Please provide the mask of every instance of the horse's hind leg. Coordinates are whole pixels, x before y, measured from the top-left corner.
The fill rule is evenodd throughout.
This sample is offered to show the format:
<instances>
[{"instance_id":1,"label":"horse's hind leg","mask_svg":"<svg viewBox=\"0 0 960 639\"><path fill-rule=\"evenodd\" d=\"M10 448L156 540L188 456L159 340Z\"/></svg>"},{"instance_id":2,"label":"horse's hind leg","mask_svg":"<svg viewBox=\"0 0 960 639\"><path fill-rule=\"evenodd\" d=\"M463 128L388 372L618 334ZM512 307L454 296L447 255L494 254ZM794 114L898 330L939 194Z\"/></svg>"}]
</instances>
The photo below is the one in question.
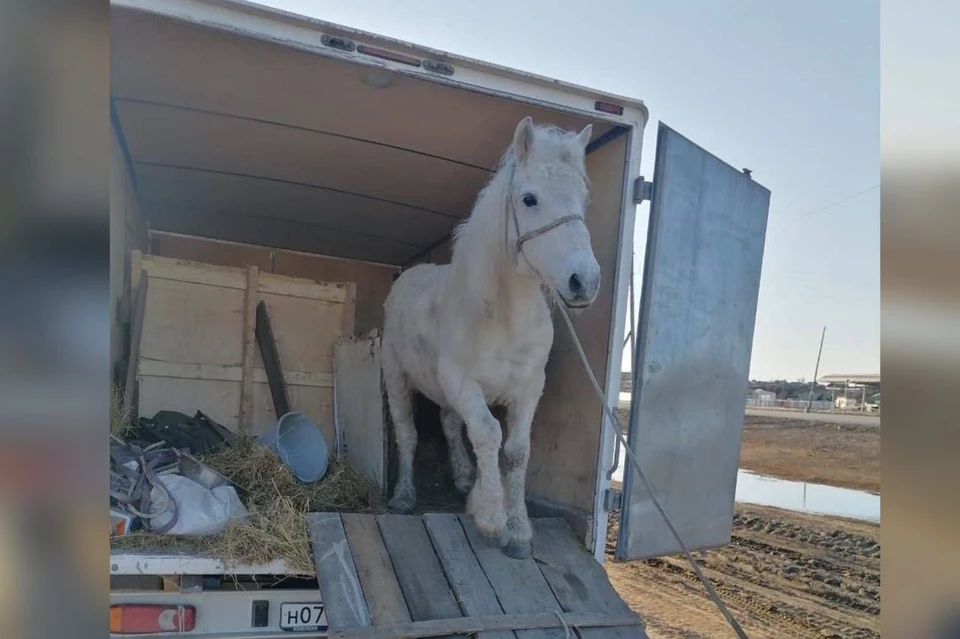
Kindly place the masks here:
<instances>
[{"instance_id":1,"label":"horse's hind leg","mask_svg":"<svg viewBox=\"0 0 960 639\"><path fill-rule=\"evenodd\" d=\"M388 367L384 367L384 384L386 389L389 408L394 428L394 436L398 451L398 476L393 496L388 503L388 507L392 512L404 514L412 513L416 504L416 493L413 481L413 464L417 441L417 433L412 411L412 394L401 373L388 374Z\"/></svg>"},{"instance_id":2,"label":"horse's hind leg","mask_svg":"<svg viewBox=\"0 0 960 639\"><path fill-rule=\"evenodd\" d=\"M455 411L445 408L441 412L441 420L445 437L448 443L451 470L456 489L463 493L468 493L473 486L475 475L475 468L466 447L463 429L465 423Z\"/></svg>"}]
</instances>

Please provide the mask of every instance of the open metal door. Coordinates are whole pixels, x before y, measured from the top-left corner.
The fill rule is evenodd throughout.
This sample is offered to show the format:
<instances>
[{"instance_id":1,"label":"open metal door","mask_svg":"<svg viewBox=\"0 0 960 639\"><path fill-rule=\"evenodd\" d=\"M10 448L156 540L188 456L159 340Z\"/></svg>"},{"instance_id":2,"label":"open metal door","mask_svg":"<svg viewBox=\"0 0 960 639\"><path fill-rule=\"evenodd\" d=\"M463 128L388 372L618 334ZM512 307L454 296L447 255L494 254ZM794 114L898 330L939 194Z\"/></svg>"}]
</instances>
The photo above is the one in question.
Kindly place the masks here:
<instances>
[{"instance_id":1,"label":"open metal door","mask_svg":"<svg viewBox=\"0 0 960 639\"><path fill-rule=\"evenodd\" d=\"M637 336L628 440L658 498L689 550L720 546L729 542L770 193L747 175L723 162L661 123L658 129L657 146ZM618 559L649 558L681 551L656 509L643 483L635 475L629 458L625 457L623 504L617 548Z\"/></svg>"}]
</instances>

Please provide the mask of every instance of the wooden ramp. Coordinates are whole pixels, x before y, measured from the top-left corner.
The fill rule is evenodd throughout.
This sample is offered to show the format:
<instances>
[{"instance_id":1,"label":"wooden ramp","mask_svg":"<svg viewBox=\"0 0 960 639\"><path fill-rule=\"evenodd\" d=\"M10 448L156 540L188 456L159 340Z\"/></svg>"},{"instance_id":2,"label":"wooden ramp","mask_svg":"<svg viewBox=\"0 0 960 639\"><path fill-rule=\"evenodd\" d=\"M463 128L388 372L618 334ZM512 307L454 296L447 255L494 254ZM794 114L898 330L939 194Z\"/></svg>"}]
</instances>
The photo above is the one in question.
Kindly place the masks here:
<instances>
[{"instance_id":1,"label":"wooden ramp","mask_svg":"<svg viewBox=\"0 0 960 639\"><path fill-rule=\"evenodd\" d=\"M610 584L603 569L581 545L563 519L534 519L533 557L522 561L510 558L480 537L469 516L450 514L429 514L420 516L313 513L309 515L317 576L329 623L329 637L395 639L406 637L476 636L482 639L534 639L574 637L595 638L607 637L646 639L641 619L630 610Z\"/></svg>"}]
</instances>

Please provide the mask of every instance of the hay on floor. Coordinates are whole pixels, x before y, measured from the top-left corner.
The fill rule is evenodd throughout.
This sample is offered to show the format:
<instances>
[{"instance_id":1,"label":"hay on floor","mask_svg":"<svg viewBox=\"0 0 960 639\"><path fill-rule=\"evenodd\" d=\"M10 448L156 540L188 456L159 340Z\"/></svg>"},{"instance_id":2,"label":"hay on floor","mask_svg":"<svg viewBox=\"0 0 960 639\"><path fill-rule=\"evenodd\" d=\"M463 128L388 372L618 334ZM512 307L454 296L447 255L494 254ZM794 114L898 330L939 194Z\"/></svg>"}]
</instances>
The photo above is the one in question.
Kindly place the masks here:
<instances>
[{"instance_id":1,"label":"hay on floor","mask_svg":"<svg viewBox=\"0 0 960 639\"><path fill-rule=\"evenodd\" d=\"M282 558L294 573L302 575L315 574L305 514L309 512L349 512L380 513L385 511L382 497L377 489L364 477L345 464L333 460L324 478L313 484L301 484L272 451L257 443L251 436L240 436L234 445L202 458L203 463L225 476L246 492L245 504L249 512L249 522L234 523L218 535L202 537L182 537L141 532L111 539L111 548L119 550L154 550L198 553L219 559L229 566L240 564L262 564Z\"/></svg>"}]
</instances>

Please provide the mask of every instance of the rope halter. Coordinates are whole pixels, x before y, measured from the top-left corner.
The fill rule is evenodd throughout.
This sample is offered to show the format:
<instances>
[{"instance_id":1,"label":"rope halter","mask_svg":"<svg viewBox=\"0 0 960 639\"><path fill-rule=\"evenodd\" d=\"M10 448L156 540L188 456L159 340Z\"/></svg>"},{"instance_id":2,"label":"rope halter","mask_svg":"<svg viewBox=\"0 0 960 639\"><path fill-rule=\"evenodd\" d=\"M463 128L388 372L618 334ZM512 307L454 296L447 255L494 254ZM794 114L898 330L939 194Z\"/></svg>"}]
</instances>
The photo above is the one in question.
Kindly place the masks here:
<instances>
[{"instance_id":1,"label":"rope halter","mask_svg":"<svg viewBox=\"0 0 960 639\"><path fill-rule=\"evenodd\" d=\"M521 234L517 210L513 197L513 190L516 160L510 164L510 172L507 184L507 212L512 218L515 231L517 237L513 247L512 256L515 263L519 263L519 256L524 259L540 280L542 284L547 284L539 271L535 268L523 252L523 245L528 241L566 224L577 221L584 222L583 216L576 214L565 215L542 226ZM505 243L510 248L506 237L507 231L505 226Z\"/></svg>"}]
</instances>

